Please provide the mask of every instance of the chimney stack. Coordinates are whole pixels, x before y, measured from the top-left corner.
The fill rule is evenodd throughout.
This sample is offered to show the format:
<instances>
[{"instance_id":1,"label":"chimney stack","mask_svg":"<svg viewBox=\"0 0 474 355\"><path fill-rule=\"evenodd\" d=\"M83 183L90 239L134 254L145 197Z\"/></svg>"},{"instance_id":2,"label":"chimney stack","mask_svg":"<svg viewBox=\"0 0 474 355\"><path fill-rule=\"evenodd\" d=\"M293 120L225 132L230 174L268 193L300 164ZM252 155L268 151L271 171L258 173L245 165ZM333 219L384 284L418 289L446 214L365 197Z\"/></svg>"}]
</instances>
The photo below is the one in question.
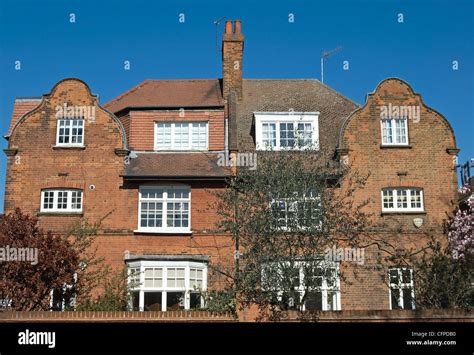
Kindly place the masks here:
<instances>
[{"instance_id":1,"label":"chimney stack","mask_svg":"<svg viewBox=\"0 0 474 355\"><path fill-rule=\"evenodd\" d=\"M230 91L234 90L238 99L242 99L242 63L243 57L244 37L241 31L241 20L231 21L227 20L225 26L225 31L223 35L222 52L223 76L223 96L226 101Z\"/></svg>"}]
</instances>

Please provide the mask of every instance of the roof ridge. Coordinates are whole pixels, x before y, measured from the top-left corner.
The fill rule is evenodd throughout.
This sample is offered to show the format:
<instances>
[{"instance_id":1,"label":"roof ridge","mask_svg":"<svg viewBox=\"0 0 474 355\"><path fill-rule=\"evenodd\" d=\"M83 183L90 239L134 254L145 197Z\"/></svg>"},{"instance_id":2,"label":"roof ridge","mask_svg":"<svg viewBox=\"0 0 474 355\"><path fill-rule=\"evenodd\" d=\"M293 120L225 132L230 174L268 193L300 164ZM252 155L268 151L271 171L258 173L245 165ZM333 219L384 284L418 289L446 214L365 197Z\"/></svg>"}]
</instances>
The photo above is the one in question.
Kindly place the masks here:
<instances>
[{"instance_id":1,"label":"roof ridge","mask_svg":"<svg viewBox=\"0 0 474 355\"><path fill-rule=\"evenodd\" d=\"M145 86L150 80L151 79L146 79L123 93L120 95L109 101L102 106L106 107L109 106L114 103L119 101L130 94L134 92L141 87Z\"/></svg>"}]
</instances>

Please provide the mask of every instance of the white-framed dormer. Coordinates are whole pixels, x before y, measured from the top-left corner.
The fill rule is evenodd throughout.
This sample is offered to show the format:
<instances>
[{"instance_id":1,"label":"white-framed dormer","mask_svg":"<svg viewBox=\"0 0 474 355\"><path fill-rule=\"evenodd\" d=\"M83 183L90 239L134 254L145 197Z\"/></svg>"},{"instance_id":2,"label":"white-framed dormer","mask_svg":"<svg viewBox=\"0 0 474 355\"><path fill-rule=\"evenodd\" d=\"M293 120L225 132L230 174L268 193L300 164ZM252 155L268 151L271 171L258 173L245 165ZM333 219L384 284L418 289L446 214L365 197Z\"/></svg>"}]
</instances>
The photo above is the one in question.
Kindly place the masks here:
<instances>
[{"instance_id":1,"label":"white-framed dormer","mask_svg":"<svg viewBox=\"0 0 474 355\"><path fill-rule=\"evenodd\" d=\"M319 150L319 112L297 112L290 111L286 112L254 112L255 124L255 137L257 150L299 150L308 149Z\"/></svg>"}]
</instances>

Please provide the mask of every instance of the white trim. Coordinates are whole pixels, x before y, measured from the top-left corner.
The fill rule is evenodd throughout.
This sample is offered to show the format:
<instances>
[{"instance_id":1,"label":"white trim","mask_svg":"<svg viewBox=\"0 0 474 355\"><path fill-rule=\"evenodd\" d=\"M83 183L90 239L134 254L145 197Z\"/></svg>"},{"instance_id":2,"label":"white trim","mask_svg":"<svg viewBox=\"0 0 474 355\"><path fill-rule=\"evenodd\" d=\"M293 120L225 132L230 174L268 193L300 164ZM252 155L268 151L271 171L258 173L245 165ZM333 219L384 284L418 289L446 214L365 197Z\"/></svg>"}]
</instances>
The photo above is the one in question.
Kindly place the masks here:
<instances>
[{"instance_id":1,"label":"white trim","mask_svg":"<svg viewBox=\"0 0 474 355\"><path fill-rule=\"evenodd\" d=\"M85 143L85 120L82 118L59 118L61 119L57 119L57 123L56 142L56 146L67 147L83 147ZM70 132L69 133L69 143L60 143L59 140L60 122L62 121L82 121L82 142L80 143L71 143L72 139L72 124L69 128Z\"/></svg>"},{"instance_id":2,"label":"white trim","mask_svg":"<svg viewBox=\"0 0 474 355\"><path fill-rule=\"evenodd\" d=\"M384 146L408 146L409 144L408 120L407 118L406 118L384 118L380 120L381 138L381 145ZM404 121L404 125L406 136L406 142L403 143L397 142L398 136L396 133L396 120L402 120ZM392 141L391 143L383 141L384 137L383 130L383 122L385 121L389 121L390 123L391 130L392 134Z\"/></svg>"},{"instance_id":3,"label":"white trim","mask_svg":"<svg viewBox=\"0 0 474 355\"><path fill-rule=\"evenodd\" d=\"M175 150L180 151L209 151L209 121L154 121L154 151L171 151ZM205 124L206 132L206 144L205 148L196 149L192 147L193 142L192 137L193 129L193 124ZM158 124L170 124L170 140L171 146L168 148L158 148L157 136L157 132ZM175 124L188 124L188 146L183 148L181 147L175 147L175 143L174 139L175 135Z\"/></svg>"},{"instance_id":4,"label":"white trim","mask_svg":"<svg viewBox=\"0 0 474 355\"><path fill-rule=\"evenodd\" d=\"M61 189L51 189L47 188L42 190L41 191L40 212L51 213L49 212L58 213L81 213L83 210L83 190L79 189L73 189L69 188ZM80 192L81 204L80 209L72 209L72 192ZM58 192L65 192L67 195L67 208L58 208ZM45 198L45 192L53 192L53 208L44 208Z\"/></svg>"},{"instance_id":5,"label":"white trim","mask_svg":"<svg viewBox=\"0 0 474 355\"><path fill-rule=\"evenodd\" d=\"M382 212L424 212L424 198L423 189L419 188L407 187L392 187L388 188L381 188L381 196ZM401 207L397 207L398 201L398 190L406 191L407 195L407 207L405 208ZM411 207L411 201L412 191L420 191L420 201L421 207ZM393 207L391 208L384 207L384 191L392 191L392 201Z\"/></svg>"},{"instance_id":6,"label":"white trim","mask_svg":"<svg viewBox=\"0 0 474 355\"><path fill-rule=\"evenodd\" d=\"M206 263L190 261L167 261L145 260L140 261L133 261L127 262L129 279L128 280L130 286L131 280L130 276L131 272L131 269L135 268L139 269L140 274L139 278L141 283L136 287L132 287L132 292L139 292L139 310L144 312L144 300L146 292L161 292L161 305L162 311L167 311L167 292L184 292L184 309L190 309L190 297L191 293L196 293L207 290L208 274L208 267ZM162 287L145 287L145 268L162 268ZM184 268L184 287L168 287L167 284L168 268ZM202 288L198 290L191 288L190 281L190 269L195 269L202 270ZM204 301L201 297L201 302L200 306L204 307Z\"/></svg>"},{"instance_id":7,"label":"white trim","mask_svg":"<svg viewBox=\"0 0 474 355\"><path fill-rule=\"evenodd\" d=\"M157 184L159 185L142 185L139 187L138 208L138 227L135 232L176 234L185 233L191 233L191 200L192 190L190 186L185 184L163 185ZM142 199L142 191L148 189L155 189L157 188L163 189L163 198L151 199L150 202L152 201L162 203L162 227L141 227L141 203L149 200ZM179 202L188 203L188 227L167 227L167 202ZM173 188L184 188L188 190L188 198L168 199L168 192L165 190Z\"/></svg>"},{"instance_id":8,"label":"white trim","mask_svg":"<svg viewBox=\"0 0 474 355\"><path fill-rule=\"evenodd\" d=\"M393 310L392 303L392 288L400 290L399 309L406 309L404 304L403 293L401 290L406 289L411 289L412 304L410 309L415 309L415 294L414 287L413 270L408 268L390 268L388 271L389 296L389 306L391 310ZM395 284L391 283L390 276L390 271L397 270L399 283ZM403 275L401 271L408 270L410 271L410 283L403 283L402 280Z\"/></svg>"},{"instance_id":9,"label":"white trim","mask_svg":"<svg viewBox=\"0 0 474 355\"><path fill-rule=\"evenodd\" d=\"M276 151L281 150L301 150L308 149L319 150L319 112L293 112L254 112L255 122L255 130L256 150L269 150L271 149ZM280 147L280 123L286 123L284 122L297 124L300 123L310 123L312 126L312 147ZM276 146L271 148L263 146L262 125L265 123L275 124ZM295 136L295 143L299 139Z\"/></svg>"}]
</instances>

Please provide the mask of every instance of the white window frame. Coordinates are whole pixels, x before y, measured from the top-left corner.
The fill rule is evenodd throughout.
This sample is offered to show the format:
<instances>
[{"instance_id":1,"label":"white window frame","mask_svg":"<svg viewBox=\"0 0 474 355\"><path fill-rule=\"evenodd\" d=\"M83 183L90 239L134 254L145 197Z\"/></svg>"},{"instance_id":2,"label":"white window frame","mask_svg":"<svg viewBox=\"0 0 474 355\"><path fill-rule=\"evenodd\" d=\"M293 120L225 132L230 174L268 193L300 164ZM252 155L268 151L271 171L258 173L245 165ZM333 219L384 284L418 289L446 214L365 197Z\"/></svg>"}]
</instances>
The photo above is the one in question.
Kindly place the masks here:
<instances>
[{"instance_id":1,"label":"white window frame","mask_svg":"<svg viewBox=\"0 0 474 355\"><path fill-rule=\"evenodd\" d=\"M131 285L132 292L139 292L139 310L144 312L145 302L145 292L161 292L162 300L162 311L167 311L167 292L183 292L185 296L184 299L184 309L189 311L190 307L191 293L197 293L201 291L205 292L207 289L208 275L207 277L208 267L206 263L194 261L166 261L144 260L140 261L133 261L126 263L128 264L129 286L131 282L130 276L131 274L131 269L139 269L139 285ZM185 270L184 287L167 287L167 276L169 268L184 268ZM145 268L162 268L162 287L145 287ZM202 288L197 290L191 287L190 269L195 269L202 270L203 279L202 280ZM201 296L201 302L200 306L204 308L204 300Z\"/></svg>"},{"instance_id":2,"label":"white window frame","mask_svg":"<svg viewBox=\"0 0 474 355\"><path fill-rule=\"evenodd\" d=\"M65 189L45 189L41 190L41 199L40 212L51 213L81 213L83 210L84 199L83 195L83 190L79 189L71 189L67 188ZM81 204L80 209L72 208L72 192L80 192ZM67 195L67 208L58 208L58 198L59 192L66 193ZM45 192L53 192L53 208L44 208L45 196Z\"/></svg>"},{"instance_id":3,"label":"white window frame","mask_svg":"<svg viewBox=\"0 0 474 355\"><path fill-rule=\"evenodd\" d=\"M191 204L192 196L192 188L188 185L143 185L139 187L138 208L138 227L136 232L163 233L170 234L191 233L191 216L192 208ZM163 189L163 198L155 199L153 201L162 203L162 227L141 227L141 202L150 202L151 200L142 199L142 191L149 189L156 189L158 188ZM167 227L167 202L188 202L188 227ZM188 198L172 199L168 199L168 194L167 189L171 189L173 188L188 189Z\"/></svg>"},{"instance_id":4,"label":"white window frame","mask_svg":"<svg viewBox=\"0 0 474 355\"><path fill-rule=\"evenodd\" d=\"M335 310L341 310L341 300L340 277L339 263L330 261L321 261L321 269L326 269L330 268L334 269L337 274L337 276L334 281L335 285L332 287L328 287L326 278L322 276L322 286L316 290L320 291L322 296L322 311L329 311L328 306L328 292L335 292ZM305 261L301 261L299 262L295 262L295 267L299 267L299 287L294 289L294 291L299 293L300 297L300 302L304 294L305 290L304 279L305 279L303 266L305 263ZM280 302L283 295L283 291L277 291L277 296ZM301 306L301 310L304 311L307 309L304 303ZM262 279L264 278L265 266L262 270ZM270 263L269 267L278 267L278 265L271 266L276 263ZM264 287L262 290L265 291ZM276 290L272 290L273 292Z\"/></svg>"},{"instance_id":5,"label":"white window frame","mask_svg":"<svg viewBox=\"0 0 474 355\"><path fill-rule=\"evenodd\" d=\"M381 145L384 146L408 146L409 144L408 118L384 118L380 120L381 134ZM406 142L397 142L400 138L397 132L396 125L396 120L400 120L404 122L404 127L406 135ZM390 124L390 126L392 134L392 142L384 142L384 121L388 121Z\"/></svg>"},{"instance_id":6,"label":"white window frame","mask_svg":"<svg viewBox=\"0 0 474 355\"><path fill-rule=\"evenodd\" d=\"M308 196L307 197L305 193L301 198L298 198L295 191L295 197L279 198L271 200L270 206L273 210L273 204L278 203L284 202L286 204L285 217L285 226L279 226L279 230L280 229L284 231L289 230L288 223L288 213L290 210L290 208L294 208L295 213L298 213L298 203L301 203L307 200L312 201L319 201L320 205L320 209L322 209L321 200L321 194L317 192L316 196ZM298 226L297 226L299 230L305 230L307 227L303 225L302 226L298 220ZM319 228L322 228L322 221L320 221ZM276 222L278 223L279 218Z\"/></svg>"},{"instance_id":7,"label":"white window frame","mask_svg":"<svg viewBox=\"0 0 474 355\"><path fill-rule=\"evenodd\" d=\"M389 291L389 301L390 309L393 310L392 299L392 289L396 289L400 290L399 295L400 295L399 304L397 309L406 309L405 307L402 289L411 289L412 304L410 309L415 309L415 294L414 283L413 270L408 268L390 268L388 273ZM391 282L390 275L390 271L396 270L398 274L398 278L399 282L396 284ZM407 270L411 271L410 272L410 283L403 283L403 278L402 272Z\"/></svg>"},{"instance_id":8,"label":"white window frame","mask_svg":"<svg viewBox=\"0 0 474 355\"><path fill-rule=\"evenodd\" d=\"M307 150L305 149L319 150L319 127L318 123L319 119L319 112L254 112L255 122L255 127L256 149L259 150L273 150L277 151L282 150ZM296 143L296 147L281 147L280 142L280 123L292 123L297 127L298 123L312 123L312 147L300 147L297 145L298 137L294 138ZM276 134L276 143L275 147L266 147L263 143L263 131L262 127L264 123L271 123L275 124Z\"/></svg>"},{"instance_id":9,"label":"white window frame","mask_svg":"<svg viewBox=\"0 0 474 355\"><path fill-rule=\"evenodd\" d=\"M186 151L190 150L195 151L207 151L209 148L209 122L207 121L160 121L155 121L154 126L154 151L168 151L177 150ZM193 129L192 131L193 124L206 124L206 144L205 148L197 149L199 148L193 148L193 144L192 137ZM158 124L170 124L171 128L171 146L168 148L159 148L157 139L158 131ZM188 147L175 147L175 128L177 124L188 124Z\"/></svg>"},{"instance_id":10,"label":"white window frame","mask_svg":"<svg viewBox=\"0 0 474 355\"><path fill-rule=\"evenodd\" d=\"M395 188L384 188L381 190L381 194L382 212L424 212L424 198L423 189L419 188L393 187ZM398 191L402 190L407 192L407 208L398 207ZM421 207L412 207L411 204L412 191L420 191L420 201ZM384 207L384 191L392 191L392 201L393 207L391 208Z\"/></svg>"},{"instance_id":11,"label":"white window frame","mask_svg":"<svg viewBox=\"0 0 474 355\"><path fill-rule=\"evenodd\" d=\"M85 120L82 118L74 118L66 119L62 118L57 120L56 146L73 147L82 147L84 146L85 136ZM82 142L80 143L72 143L72 135L73 137L72 130L73 130L72 125L72 121L82 121ZM62 121L67 122L71 122L71 126L69 128L69 143L61 143L59 142L60 132L60 122Z\"/></svg>"}]
</instances>

